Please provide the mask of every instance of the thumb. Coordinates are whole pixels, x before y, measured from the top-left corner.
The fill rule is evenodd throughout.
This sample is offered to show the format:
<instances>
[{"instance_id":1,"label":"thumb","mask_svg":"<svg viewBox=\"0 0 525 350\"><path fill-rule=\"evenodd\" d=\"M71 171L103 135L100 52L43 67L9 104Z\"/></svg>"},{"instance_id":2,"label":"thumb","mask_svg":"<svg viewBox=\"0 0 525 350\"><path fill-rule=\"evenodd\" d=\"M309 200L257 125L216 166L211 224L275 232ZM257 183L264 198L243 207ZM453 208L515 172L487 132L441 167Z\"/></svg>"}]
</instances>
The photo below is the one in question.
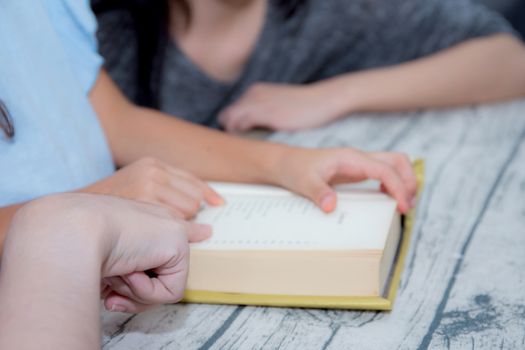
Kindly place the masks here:
<instances>
[{"instance_id":1,"label":"thumb","mask_svg":"<svg viewBox=\"0 0 525 350\"><path fill-rule=\"evenodd\" d=\"M212 227L209 225L201 224L190 222L187 223L186 231L189 243L190 242L197 242L205 240L212 236Z\"/></svg>"},{"instance_id":2,"label":"thumb","mask_svg":"<svg viewBox=\"0 0 525 350\"><path fill-rule=\"evenodd\" d=\"M329 213L335 210L337 202L337 196L334 190L324 180L319 177L314 180L310 183L306 189L305 196L313 201L317 206L321 208L324 212Z\"/></svg>"}]
</instances>

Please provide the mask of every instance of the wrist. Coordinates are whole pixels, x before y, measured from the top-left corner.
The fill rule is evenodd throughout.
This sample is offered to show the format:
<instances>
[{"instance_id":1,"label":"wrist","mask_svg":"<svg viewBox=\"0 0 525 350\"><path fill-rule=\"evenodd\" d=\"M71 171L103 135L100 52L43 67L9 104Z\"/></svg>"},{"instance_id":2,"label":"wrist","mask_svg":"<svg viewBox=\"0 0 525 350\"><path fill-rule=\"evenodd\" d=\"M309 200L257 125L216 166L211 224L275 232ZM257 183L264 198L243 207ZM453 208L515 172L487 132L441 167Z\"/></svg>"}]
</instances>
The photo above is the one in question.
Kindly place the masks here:
<instances>
[{"instance_id":1,"label":"wrist","mask_svg":"<svg viewBox=\"0 0 525 350\"><path fill-rule=\"evenodd\" d=\"M6 245L14 245L26 251L38 250L43 259L48 258L53 259L84 258L101 262L105 254L105 238L103 217L98 212L96 208L92 207L77 199L77 195L71 194L64 194L45 197L31 202L19 209L12 221L8 234ZM75 257L71 252L75 249L86 253ZM58 254L50 254L42 246L52 250L56 249Z\"/></svg>"},{"instance_id":2,"label":"wrist","mask_svg":"<svg viewBox=\"0 0 525 350\"><path fill-rule=\"evenodd\" d=\"M0 309L4 311L0 316L0 323L8 327L9 332L0 337L7 343L30 343L23 335L28 326L33 336L38 339L42 348L56 348L57 342L70 344L64 348L78 348L80 344L92 344L94 349L99 338L97 328L93 327L99 320L97 304L100 296L100 268L102 247L99 222L90 210L83 210L76 205L83 202L75 200L74 195L61 195L48 197L31 202L17 212L8 233L0 274ZM49 315L54 315L53 322L49 322ZM31 312L20 312L20 310L31 310ZM68 310L56 314L57 310Z\"/></svg>"},{"instance_id":3,"label":"wrist","mask_svg":"<svg viewBox=\"0 0 525 350\"><path fill-rule=\"evenodd\" d=\"M296 147L280 144L275 144L265 143L264 149L267 150L265 159L262 162L262 169L261 174L265 174L263 179L257 182L288 188L288 183L285 174L283 174L283 170L286 166L287 162L294 158L294 155L297 150ZM268 149L268 145L274 148L272 150Z\"/></svg>"},{"instance_id":4,"label":"wrist","mask_svg":"<svg viewBox=\"0 0 525 350\"><path fill-rule=\"evenodd\" d=\"M333 120L348 116L348 115L362 111L362 107L360 104L362 100L360 96L359 80L354 77L354 74L346 74L348 75L339 76L318 82L312 85L319 95L323 97L323 104L327 106L329 115L331 115Z\"/></svg>"},{"instance_id":5,"label":"wrist","mask_svg":"<svg viewBox=\"0 0 525 350\"><path fill-rule=\"evenodd\" d=\"M272 180L271 184L288 189L292 191L297 191L296 186L301 180L301 177L294 171L297 167L301 168L303 164L301 159L303 154L306 152L310 152L311 150L288 146L284 146L277 155L272 166Z\"/></svg>"}]
</instances>

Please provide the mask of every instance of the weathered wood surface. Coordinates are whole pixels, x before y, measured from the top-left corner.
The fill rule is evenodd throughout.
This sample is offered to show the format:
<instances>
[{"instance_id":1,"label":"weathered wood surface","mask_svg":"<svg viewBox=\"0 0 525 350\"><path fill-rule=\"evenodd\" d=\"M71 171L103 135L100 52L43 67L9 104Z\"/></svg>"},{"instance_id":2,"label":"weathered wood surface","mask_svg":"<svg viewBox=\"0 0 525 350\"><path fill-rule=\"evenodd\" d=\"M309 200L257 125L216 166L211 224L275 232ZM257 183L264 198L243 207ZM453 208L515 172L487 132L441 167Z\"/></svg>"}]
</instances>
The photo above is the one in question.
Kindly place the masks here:
<instances>
[{"instance_id":1,"label":"weathered wood surface","mask_svg":"<svg viewBox=\"0 0 525 350\"><path fill-rule=\"evenodd\" d=\"M506 104L436 112L425 112L402 115L355 117L318 130L291 134L276 134L270 138L275 141L312 147L353 146L371 150L397 150L426 158L427 169L425 190L418 209L418 216L397 300L391 313L201 305L175 305L163 306L138 316L103 313L103 343L105 349L442 349L525 349L525 100Z\"/></svg>"}]
</instances>

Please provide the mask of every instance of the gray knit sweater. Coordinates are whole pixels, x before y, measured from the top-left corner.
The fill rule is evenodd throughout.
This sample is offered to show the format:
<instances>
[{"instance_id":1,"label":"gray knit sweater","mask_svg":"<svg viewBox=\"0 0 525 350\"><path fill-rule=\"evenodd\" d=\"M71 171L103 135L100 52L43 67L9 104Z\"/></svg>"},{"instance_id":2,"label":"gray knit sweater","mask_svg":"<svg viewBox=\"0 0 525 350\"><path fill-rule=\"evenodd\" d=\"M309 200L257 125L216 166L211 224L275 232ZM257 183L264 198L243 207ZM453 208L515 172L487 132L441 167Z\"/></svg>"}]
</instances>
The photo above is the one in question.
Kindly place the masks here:
<instances>
[{"instance_id":1,"label":"gray knit sweater","mask_svg":"<svg viewBox=\"0 0 525 350\"><path fill-rule=\"evenodd\" d=\"M500 15L468 0L308 0L291 18L285 19L278 5L270 0L265 23L254 50L239 79L230 83L219 82L201 70L171 42L165 47L154 68L159 78L155 83L154 90L161 110L178 117L210 126L216 126L216 114L240 96L251 85L260 81L281 83L304 84L328 78L339 74L377 67L393 65L422 57L472 38L507 32L513 33L512 29ZM134 72L137 68L136 52L131 21L124 12L116 11L99 16L99 32L100 50L106 61L106 68L117 83L130 98L134 98L136 84Z\"/></svg>"}]
</instances>

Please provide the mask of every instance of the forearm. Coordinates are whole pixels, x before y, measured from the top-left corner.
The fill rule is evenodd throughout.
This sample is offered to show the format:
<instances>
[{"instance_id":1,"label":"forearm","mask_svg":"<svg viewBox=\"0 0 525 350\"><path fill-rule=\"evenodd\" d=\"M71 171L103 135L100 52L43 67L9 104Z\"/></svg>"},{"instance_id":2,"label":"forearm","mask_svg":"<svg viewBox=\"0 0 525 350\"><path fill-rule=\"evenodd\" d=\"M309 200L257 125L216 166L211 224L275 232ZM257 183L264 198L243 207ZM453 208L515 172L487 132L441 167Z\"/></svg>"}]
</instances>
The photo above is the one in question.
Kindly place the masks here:
<instances>
[{"instance_id":1,"label":"forearm","mask_svg":"<svg viewBox=\"0 0 525 350\"><path fill-rule=\"evenodd\" d=\"M0 256L3 249L4 241L9 227L12 219L15 214L24 204L18 204L14 205L0 208Z\"/></svg>"},{"instance_id":2,"label":"forearm","mask_svg":"<svg viewBox=\"0 0 525 350\"><path fill-rule=\"evenodd\" d=\"M100 347L99 316L100 250L93 244L97 241L92 239L96 232L80 232L80 225L70 225L72 217L62 217L60 221L50 220L44 216L47 212L31 210L26 212L15 217L6 242L0 277L0 348L11 349L94 349ZM39 225L27 225L31 222L39 223Z\"/></svg>"},{"instance_id":3,"label":"forearm","mask_svg":"<svg viewBox=\"0 0 525 350\"><path fill-rule=\"evenodd\" d=\"M286 148L285 146L244 139L188 123L151 110L136 108L128 117L133 120L126 131L126 136L142 142L131 142L123 144L122 148L117 150L119 155L119 162L126 164L145 156L152 156L190 171L205 180L274 183L274 179L269 175L278 163L278 159Z\"/></svg>"},{"instance_id":4,"label":"forearm","mask_svg":"<svg viewBox=\"0 0 525 350\"><path fill-rule=\"evenodd\" d=\"M416 187L411 167L403 155L390 154L386 161L369 154L349 148L339 149L309 150L236 137L179 120L156 111L136 107L127 101L104 71L90 94L90 100L101 122L117 165L124 166L144 157L153 157L175 166L189 171L204 180L245 182L273 184L287 188L310 199L326 212L332 212L336 205L336 194L330 186L333 183L362 181L368 178L376 179L382 182L389 193L398 201L400 210L405 213L408 209ZM407 168L402 172L409 176L398 174L398 168ZM146 160L149 164L155 160Z\"/></svg>"},{"instance_id":5,"label":"forearm","mask_svg":"<svg viewBox=\"0 0 525 350\"><path fill-rule=\"evenodd\" d=\"M508 35L497 35L489 38L472 40L428 57L396 66L344 75L319 83L317 88L323 91L336 109L336 118L355 112L380 111L403 111L424 108L437 108L510 99L525 96L525 48L521 42Z\"/></svg>"},{"instance_id":6,"label":"forearm","mask_svg":"<svg viewBox=\"0 0 525 350\"><path fill-rule=\"evenodd\" d=\"M104 72L102 73L95 89L90 97L108 138L116 164L122 167L144 157L154 157L176 166L190 171L205 180L274 183L278 182L272 177L277 173L275 168L289 148L285 146L240 138L180 120L153 110L137 107L127 102Z\"/></svg>"}]
</instances>

